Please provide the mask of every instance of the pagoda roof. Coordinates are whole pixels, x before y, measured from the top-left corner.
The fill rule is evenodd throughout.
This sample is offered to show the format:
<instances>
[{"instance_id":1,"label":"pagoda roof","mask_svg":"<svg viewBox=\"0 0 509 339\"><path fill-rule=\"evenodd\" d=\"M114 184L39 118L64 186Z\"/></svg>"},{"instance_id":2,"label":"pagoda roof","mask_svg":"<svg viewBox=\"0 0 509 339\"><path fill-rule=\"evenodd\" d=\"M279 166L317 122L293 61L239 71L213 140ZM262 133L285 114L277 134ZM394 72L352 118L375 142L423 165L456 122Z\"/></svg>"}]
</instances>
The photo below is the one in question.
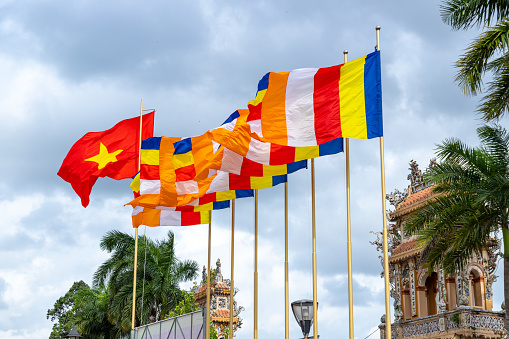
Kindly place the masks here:
<instances>
[{"instance_id":1,"label":"pagoda roof","mask_svg":"<svg viewBox=\"0 0 509 339\"><path fill-rule=\"evenodd\" d=\"M423 206L426 201L430 199L433 195L432 190L434 186L429 186L417 191L410 194L401 202L396 206L396 210L390 213L390 218L393 220L400 217L410 213L414 211Z\"/></svg>"},{"instance_id":2,"label":"pagoda roof","mask_svg":"<svg viewBox=\"0 0 509 339\"><path fill-rule=\"evenodd\" d=\"M423 250L419 243L417 239L412 239L401 244L392 251L388 262L395 262L405 260L418 254Z\"/></svg>"}]
</instances>

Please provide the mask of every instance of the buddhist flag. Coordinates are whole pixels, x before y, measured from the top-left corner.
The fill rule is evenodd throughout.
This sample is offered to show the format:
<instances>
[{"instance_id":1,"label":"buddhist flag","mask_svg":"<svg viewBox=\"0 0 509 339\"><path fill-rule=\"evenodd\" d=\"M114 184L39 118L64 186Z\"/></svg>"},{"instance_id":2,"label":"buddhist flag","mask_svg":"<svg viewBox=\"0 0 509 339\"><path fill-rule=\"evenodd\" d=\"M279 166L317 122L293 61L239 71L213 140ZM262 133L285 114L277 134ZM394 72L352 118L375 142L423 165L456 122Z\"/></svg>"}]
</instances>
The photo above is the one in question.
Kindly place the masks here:
<instances>
[{"instance_id":1,"label":"buddhist flag","mask_svg":"<svg viewBox=\"0 0 509 339\"><path fill-rule=\"evenodd\" d=\"M319 145L297 147L281 145L269 142L258 134L260 124L260 120L253 120L247 109L235 111L221 126L208 132L215 143L224 146L222 153L217 153L208 158L208 167L236 174L243 175L258 176L277 175L289 173L287 167L304 160L338 153L343 151L343 138L336 138Z\"/></svg>"},{"instance_id":2,"label":"buddhist flag","mask_svg":"<svg viewBox=\"0 0 509 339\"><path fill-rule=\"evenodd\" d=\"M243 190L237 190L223 191L215 193L208 193L199 198L194 200L190 203L188 205L171 207L163 207L167 210L180 211L194 212L230 208L229 200L250 197L254 196L254 189L245 189ZM136 198L140 196L140 190L141 182L139 173L133 180L130 187L132 188ZM150 208L163 208L160 206L150 205Z\"/></svg>"},{"instance_id":3,"label":"buddhist flag","mask_svg":"<svg viewBox=\"0 0 509 339\"><path fill-rule=\"evenodd\" d=\"M132 217L133 227L137 228L141 225L152 227L163 226L188 226L202 224L206 224L210 222L210 211L190 212L184 212L162 209L163 208L154 209L139 207L135 207L133 210Z\"/></svg>"},{"instance_id":4,"label":"buddhist flag","mask_svg":"<svg viewBox=\"0 0 509 339\"><path fill-rule=\"evenodd\" d=\"M285 174L257 177L246 175L238 175L214 169L209 166L209 158L221 150L221 146L205 136L187 138L155 137L144 140L142 144L141 155L141 165L139 189L140 195L128 205L154 208L158 206L182 206L187 205L200 198L200 204L210 199L208 202L234 199L239 196L239 191L266 188L274 186L286 180L286 174L307 167L307 161L302 161L278 167L278 172ZM266 169L265 173L274 173Z\"/></svg>"},{"instance_id":5,"label":"buddhist flag","mask_svg":"<svg viewBox=\"0 0 509 339\"><path fill-rule=\"evenodd\" d=\"M57 174L63 179L70 183L76 193L80 196L82 204L85 208L89 203L89 195L98 177L109 177L116 180L131 178L138 172L138 163L140 131L140 117L120 121L113 128L100 132L90 132L86 134L73 145L64 160ZM142 139L153 137L154 119L154 111L142 116Z\"/></svg>"},{"instance_id":6,"label":"buddhist flag","mask_svg":"<svg viewBox=\"0 0 509 339\"><path fill-rule=\"evenodd\" d=\"M340 65L324 68L307 68L286 72L269 72L260 80L256 97L248 106L250 113L249 121L259 121L259 136L272 143L289 146L311 146L323 144L337 138L353 138L368 139L383 136L380 58L380 52L376 51L361 58Z\"/></svg>"}]
</instances>

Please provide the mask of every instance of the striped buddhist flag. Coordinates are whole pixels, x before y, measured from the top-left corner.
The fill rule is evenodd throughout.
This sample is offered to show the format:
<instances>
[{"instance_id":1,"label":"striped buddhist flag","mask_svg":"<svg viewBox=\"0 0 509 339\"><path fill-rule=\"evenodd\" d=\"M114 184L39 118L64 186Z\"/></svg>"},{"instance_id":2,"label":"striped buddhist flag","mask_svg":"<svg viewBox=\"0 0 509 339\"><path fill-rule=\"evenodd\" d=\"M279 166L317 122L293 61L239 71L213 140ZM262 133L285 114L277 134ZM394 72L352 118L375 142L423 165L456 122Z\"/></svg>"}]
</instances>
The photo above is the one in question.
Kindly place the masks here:
<instances>
[{"instance_id":1,"label":"striped buddhist flag","mask_svg":"<svg viewBox=\"0 0 509 339\"><path fill-rule=\"evenodd\" d=\"M259 121L257 133L267 141L275 144L291 146L311 146L323 144L337 138L353 138L368 139L383 136L380 56L380 52L376 51L363 57L344 64L325 68L307 68L286 72L269 72L260 80L256 97L248 106L250 113L249 121Z\"/></svg>"},{"instance_id":2,"label":"striped buddhist flag","mask_svg":"<svg viewBox=\"0 0 509 339\"><path fill-rule=\"evenodd\" d=\"M161 208L154 209L138 206L133 208L132 219L133 227L137 228L142 225L151 227L164 226L189 226L201 224L206 224L210 222L210 211L190 212L185 212L168 210Z\"/></svg>"},{"instance_id":3,"label":"striped buddhist flag","mask_svg":"<svg viewBox=\"0 0 509 339\"><path fill-rule=\"evenodd\" d=\"M160 137L144 140L141 152L141 165L139 189L140 195L128 204L135 206L140 206L152 208L159 206L181 207L190 204L203 205L211 202L228 200L241 197L252 196L252 190L272 187L287 180L286 175L257 177L253 176L243 176L208 168L204 176L200 176L195 166L202 163L204 158L215 154L211 145L208 151L201 147L194 147L203 143L201 138L184 139L180 142L175 142L175 138ZM284 173L291 173L307 166L306 160L297 163L286 165ZM196 141L196 143L191 142L187 140ZM211 139L208 144L212 145Z\"/></svg>"},{"instance_id":4,"label":"striped buddhist flag","mask_svg":"<svg viewBox=\"0 0 509 339\"><path fill-rule=\"evenodd\" d=\"M336 138L319 145L298 147L280 145L268 142L257 133L260 120L250 120L249 109L235 111L221 126L209 132L211 140L225 147L222 152L218 152L208 160L208 167L236 174L256 176L284 174L278 171L286 173L288 168L303 160L343 152L343 138Z\"/></svg>"}]
</instances>

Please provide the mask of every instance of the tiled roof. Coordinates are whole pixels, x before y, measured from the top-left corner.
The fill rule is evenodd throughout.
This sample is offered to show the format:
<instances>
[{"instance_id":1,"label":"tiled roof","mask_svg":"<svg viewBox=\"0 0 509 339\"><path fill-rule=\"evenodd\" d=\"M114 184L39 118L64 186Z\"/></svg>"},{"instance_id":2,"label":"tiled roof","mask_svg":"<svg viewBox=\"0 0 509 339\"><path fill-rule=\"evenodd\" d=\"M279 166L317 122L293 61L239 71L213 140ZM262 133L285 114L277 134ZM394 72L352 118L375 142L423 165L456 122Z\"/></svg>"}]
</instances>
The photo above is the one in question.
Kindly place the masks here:
<instances>
[{"instance_id":1,"label":"tiled roof","mask_svg":"<svg viewBox=\"0 0 509 339\"><path fill-rule=\"evenodd\" d=\"M405 201L401 202L398 206L398 208L402 208L406 207L426 198L430 197L432 194L431 189L432 191L432 186L430 186L414 193L410 194Z\"/></svg>"},{"instance_id":2,"label":"tiled roof","mask_svg":"<svg viewBox=\"0 0 509 339\"><path fill-rule=\"evenodd\" d=\"M432 190L434 186L430 186L423 189L413 193L407 196L405 200L398 204L395 211L390 212L390 218L392 222L394 219L408 214L416 210L421 207L428 200L433 196Z\"/></svg>"},{"instance_id":3,"label":"tiled roof","mask_svg":"<svg viewBox=\"0 0 509 339\"><path fill-rule=\"evenodd\" d=\"M229 318L230 315L229 310L225 309L217 309L213 315L215 317L220 317Z\"/></svg>"},{"instance_id":4,"label":"tiled roof","mask_svg":"<svg viewBox=\"0 0 509 339\"><path fill-rule=\"evenodd\" d=\"M403 243L397 247L397 248L392 251L391 255L394 256L400 253L411 250L417 247L418 245L417 239L416 241L415 239Z\"/></svg>"}]
</instances>

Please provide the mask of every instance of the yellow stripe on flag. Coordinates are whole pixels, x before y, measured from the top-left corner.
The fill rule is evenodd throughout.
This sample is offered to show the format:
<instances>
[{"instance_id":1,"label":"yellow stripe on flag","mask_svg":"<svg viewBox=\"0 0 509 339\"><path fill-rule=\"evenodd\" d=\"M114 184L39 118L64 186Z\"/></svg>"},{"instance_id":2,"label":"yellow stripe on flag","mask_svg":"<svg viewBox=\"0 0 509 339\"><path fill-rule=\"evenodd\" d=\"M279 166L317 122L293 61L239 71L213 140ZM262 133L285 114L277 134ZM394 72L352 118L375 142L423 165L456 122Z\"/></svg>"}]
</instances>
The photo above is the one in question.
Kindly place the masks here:
<instances>
[{"instance_id":1,"label":"yellow stripe on flag","mask_svg":"<svg viewBox=\"0 0 509 339\"><path fill-rule=\"evenodd\" d=\"M303 160L308 159L319 157L319 146L308 146L304 147L296 147L295 150L295 162Z\"/></svg>"},{"instance_id":2,"label":"yellow stripe on flag","mask_svg":"<svg viewBox=\"0 0 509 339\"><path fill-rule=\"evenodd\" d=\"M365 57L348 62L342 66L339 84L339 90L340 112L342 136L345 138L352 138L367 139L367 130L365 104L364 81L364 71Z\"/></svg>"},{"instance_id":3,"label":"yellow stripe on flag","mask_svg":"<svg viewBox=\"0 0 509 339\"><path fill-rule=\"evenodd\" d=\"M172 157L173 164L175 169L177 169L194 164L194 158L192 152L186 152L188 153L180 154L173 154L173 159Z\"/></svg>"},{"instance_id":4,"label":"yellow stripe on flag","mask_svg":"<svg viewBox=\"0 0 509 339\"><path fill-rule=\"evenodd\" d=\"M262 101L264 97L266 92L267 92L267 89L260 91L258 91L255 100L252 100L248 102L249 105L253 105L254 106L258 105Z\"/></svg>"},{"instance_id":5,"label":"yellow stripe on flag","mask_svg":"<svg viewBox=\"0 0 509 339\"><path fill-rule=\"evenodd\" d=\"M217 192L216 195L216 201L224 201L234 199L236 199L236 191L234 190L228 190L230 191L225 191Z\"/></svg>"},{"instance_id":6,"label":"yellow stripe on flag","mask_svg":"<svg viewBox=\"0 0 509 339\"><path fill-rule=\"evenodd\" d=\"M273 184L272 177L273 176L270 176L266 177L250 177L251 187L251 189L260 189L272 187L272 182Z\"/></svg>"},{"instance_id":7,"label":"yellow stripe on flag","mask_svg":"<svg viewBox=\"0 0 509 339\"><path fill-rule=\"evenodd\" d=\"M159 150L143 149L141 151L141 164L150 165L159 165Z\"/></svg>"},{"instance_id":8,"label":"yellow stripe on flag","mask_svg":"<svg viewBox=\"0 0 509 339\"><path fill-rule=\"evenodd\" d=\"M202 224L208 224L210 221L210 211L202 211L201 213L200 211L201 223Z\"/></svg>"}]
</instances>

